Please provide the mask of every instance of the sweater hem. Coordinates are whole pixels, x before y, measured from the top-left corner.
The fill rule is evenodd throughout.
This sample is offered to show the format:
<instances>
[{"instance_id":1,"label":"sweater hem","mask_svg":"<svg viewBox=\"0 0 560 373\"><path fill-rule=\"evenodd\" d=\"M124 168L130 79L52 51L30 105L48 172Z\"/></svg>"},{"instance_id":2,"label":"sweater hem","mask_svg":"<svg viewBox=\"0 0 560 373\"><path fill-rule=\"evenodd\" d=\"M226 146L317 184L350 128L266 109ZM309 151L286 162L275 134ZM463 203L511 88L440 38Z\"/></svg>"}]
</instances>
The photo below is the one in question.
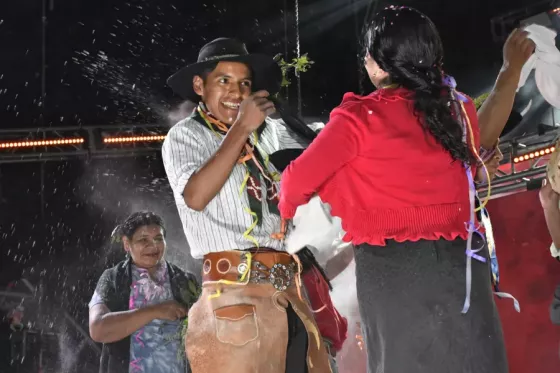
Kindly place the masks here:
<instances>
[{"instance_id":1,"label":"sweater hem","mask_svg":"<svg viewBox=\"0 0 560 373\"><path fill-rule=\"evenodd\" d=\"M436 240L443 239L451 241L459 238L468 239L467 223L469 219L469 208L461 203L454 203L420 206L410 206L392 209L386 208L373 208L367 211L355 209L339 197L331 202L326 193L318 193L322 201L331 205L331 216L340 218L342 222L342 227L345 233L343 240L354 245L367 244L378 246L385 246L387 240L394 240L398 242L426 240Z\"/></svg>"}]
</instances>

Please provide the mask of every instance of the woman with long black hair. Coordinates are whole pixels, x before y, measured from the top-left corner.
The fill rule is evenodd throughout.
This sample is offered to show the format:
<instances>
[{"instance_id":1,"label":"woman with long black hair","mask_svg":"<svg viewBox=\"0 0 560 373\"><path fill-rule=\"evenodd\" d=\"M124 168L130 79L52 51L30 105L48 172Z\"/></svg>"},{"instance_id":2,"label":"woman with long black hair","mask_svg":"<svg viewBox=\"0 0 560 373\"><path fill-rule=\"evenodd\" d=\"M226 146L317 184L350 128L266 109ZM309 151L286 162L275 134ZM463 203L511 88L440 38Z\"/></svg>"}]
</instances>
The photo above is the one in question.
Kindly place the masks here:
<instances>
[{"instance_id":1,"label":"woman with long black hair","mask_svg":"<svg viewBox=\"0 0 560 373\"><path fill-rule=\"evenodd\" d=\"M443 75L443 47L439 34L431 20L417 10L405 7L389 7L378 13L366 29L364 41L364 63L370 79L378 89L369 96L345 95L341 105L332 111L330 121L307 150L285 170L282 181L280 209L283 219L293 218L297 208L316 194L331 207L333 216L341 217L346 241L355 244L357 291L370 372L401 373L473 372L504 373L508 371L500 322L493 298L487 248L477 229L474 180L480 144L477 114L472 100L454 89L454 82Z\"/></svg>"}]
</instances>

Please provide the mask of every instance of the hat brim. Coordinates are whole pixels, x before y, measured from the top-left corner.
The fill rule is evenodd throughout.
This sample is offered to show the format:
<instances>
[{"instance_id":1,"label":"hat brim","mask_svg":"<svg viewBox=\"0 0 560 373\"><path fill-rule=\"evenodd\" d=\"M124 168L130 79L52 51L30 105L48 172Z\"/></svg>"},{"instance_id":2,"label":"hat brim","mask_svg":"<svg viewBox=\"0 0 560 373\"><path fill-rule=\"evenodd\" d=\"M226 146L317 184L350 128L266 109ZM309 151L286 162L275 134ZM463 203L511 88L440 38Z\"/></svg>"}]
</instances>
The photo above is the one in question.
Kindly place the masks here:
<instances>
[{"instance_id":1,"label":"hat brim","mask_svg":"<svg viewBox=\"0 0 560 373\"><path fill-rule=\"evenodd\" d=\"M251 68L253 84L252 91L266 90L272 95L276 94L281 88L282 75L281 70L277 63L270 56L259 54L249 54L237 56L220 58L214 60L191 64L183 68L168 78L167 83L170 88L177 94L183 98L196 102L201 98L196 94L193 88L193 80L194 76L201 74L205 69L218 62L224 61L245 63Z\"/></svg>"}]
</instances>

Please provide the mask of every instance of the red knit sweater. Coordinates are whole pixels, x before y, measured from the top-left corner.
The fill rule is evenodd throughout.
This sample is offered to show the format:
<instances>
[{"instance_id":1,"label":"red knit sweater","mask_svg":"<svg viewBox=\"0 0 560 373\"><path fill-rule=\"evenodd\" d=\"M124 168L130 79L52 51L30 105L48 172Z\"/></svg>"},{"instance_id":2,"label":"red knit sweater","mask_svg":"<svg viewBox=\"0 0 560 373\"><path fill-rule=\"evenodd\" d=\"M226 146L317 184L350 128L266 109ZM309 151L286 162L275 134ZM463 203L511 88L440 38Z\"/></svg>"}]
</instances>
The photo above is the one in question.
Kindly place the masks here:
<instances>
[{"instance_id":1,"label":"red knit sweater","mask_svg":"<svg viewBox=\"0 0 560 373\"><path fill-rule=\"evenodd\" d=\"M331 205L333 215L341 218L343 229L347 232L343 240L357 244L385 245L385 239L393 239L400 242L404 241L467 238L466 224L470 217L468 182L464 165L459 161L453 162L451 157L414 116L411 93L401 88L379 90L368 96L362 97L349 93L345 95L340 106L333 110L329 122L309 148L283 172L279 208L283 218L292 218L298 206L306 203L317 192L322 200ZM469 100L465 105L474 135L475 149L479 149L479 128L474 104Z\"/></svg>"}]
</instances>

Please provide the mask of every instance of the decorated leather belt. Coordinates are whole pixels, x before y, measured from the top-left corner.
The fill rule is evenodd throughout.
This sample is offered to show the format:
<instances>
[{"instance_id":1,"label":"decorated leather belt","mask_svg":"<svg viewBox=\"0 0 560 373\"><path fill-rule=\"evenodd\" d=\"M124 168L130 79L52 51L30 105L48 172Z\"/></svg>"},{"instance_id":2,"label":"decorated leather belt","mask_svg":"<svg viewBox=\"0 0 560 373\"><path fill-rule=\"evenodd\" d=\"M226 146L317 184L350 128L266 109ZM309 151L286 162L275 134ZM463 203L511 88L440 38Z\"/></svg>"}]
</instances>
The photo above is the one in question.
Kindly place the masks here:
<instances>
[{"instance_id":1,"label":"decorated leather belt","mask_svg":"<svg viewBox=\"0 0 560 373\"><path fill-rule=\"evenodd\" d=\"M245 251L227 251L225 252L210 253L204 256L202 280L203 284L209 282L219 282L237 284L251 283L260 284L271 283L278 291L284 291L294 283L297 270L297 265L291 256L286 253L274 251L255 252Z\"/></svg>"}]
</instances>

